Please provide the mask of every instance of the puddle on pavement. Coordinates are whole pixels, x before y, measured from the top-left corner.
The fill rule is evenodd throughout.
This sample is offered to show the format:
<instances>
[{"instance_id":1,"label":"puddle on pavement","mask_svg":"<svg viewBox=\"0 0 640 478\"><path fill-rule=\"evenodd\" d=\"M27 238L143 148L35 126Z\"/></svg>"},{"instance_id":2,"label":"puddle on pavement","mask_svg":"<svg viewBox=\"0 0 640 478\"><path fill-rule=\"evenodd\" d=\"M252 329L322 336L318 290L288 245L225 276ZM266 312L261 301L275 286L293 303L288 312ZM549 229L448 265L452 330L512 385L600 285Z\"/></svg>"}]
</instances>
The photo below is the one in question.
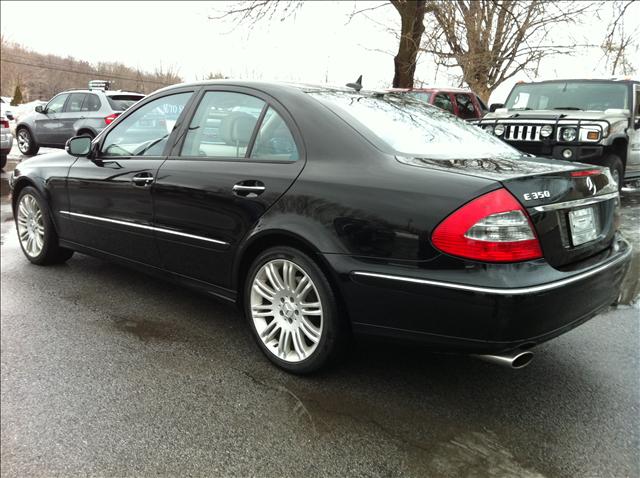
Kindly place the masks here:
<instances>
[{"instance_id":1,"label":"puddle on pavement","mask_svg":"<svg viewBox=\"0 0 640 478\"><path fill-rule=\"evenodd\" d=\"M154 340L170 340L176 337L176 332L170 324L152 321L144 318L138 317L129 318L123 317L114 317L113 323L117 329L132 335L144 342Z\"/></svg>"}]
</instances>

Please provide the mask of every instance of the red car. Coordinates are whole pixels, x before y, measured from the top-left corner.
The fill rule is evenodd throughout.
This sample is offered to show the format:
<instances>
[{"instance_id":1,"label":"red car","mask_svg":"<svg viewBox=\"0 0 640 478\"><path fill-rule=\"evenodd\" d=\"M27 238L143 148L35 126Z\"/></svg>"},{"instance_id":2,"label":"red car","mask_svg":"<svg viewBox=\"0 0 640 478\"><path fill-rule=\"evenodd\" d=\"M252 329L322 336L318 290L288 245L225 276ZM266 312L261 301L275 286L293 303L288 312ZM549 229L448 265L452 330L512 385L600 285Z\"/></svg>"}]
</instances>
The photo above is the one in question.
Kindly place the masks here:
<instances>
[{"instance_id":1,"label":"red car","mask_svg":"<svg viewBox=\"0 0 640 478\"><path fill-rule=\"evenodd\" d=\"M396 88L388 89L387 91L410 94L428 103L450 112L460 118L469 120L483 117L488 111L488 109L481 99L472 91L458 88L437 88L416 88L412 89Z\"/></svg>"}]
</instances>

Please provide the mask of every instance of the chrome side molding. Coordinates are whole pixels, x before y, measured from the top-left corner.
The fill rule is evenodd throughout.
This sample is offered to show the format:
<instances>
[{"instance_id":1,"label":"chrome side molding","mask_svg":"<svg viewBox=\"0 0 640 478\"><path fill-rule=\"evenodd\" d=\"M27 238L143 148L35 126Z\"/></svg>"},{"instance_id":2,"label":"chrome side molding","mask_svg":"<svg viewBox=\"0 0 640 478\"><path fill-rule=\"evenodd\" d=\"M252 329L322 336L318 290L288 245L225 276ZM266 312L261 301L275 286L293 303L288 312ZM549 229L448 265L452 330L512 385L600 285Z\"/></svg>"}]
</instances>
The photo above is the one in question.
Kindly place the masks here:
<instances>
[{"instance_id":1,"label":"chrome side molding","mask_svg":"<svg viewBox=\"0 0 640 478\"><path fill-rule=\"evenodd\" d=\"M148 230L161 233L179 236L223 245L229 245L228 242L196 235L189 234L168 229L125 221L101 217L61 210L59 213L65 215L103 222L122 225L130 227Z\"/></svg>"},{"instance_id":2,"label":"chrome side molding","mask_svg":"<svg viewBox=\"0 0 640 478\"><path fill-rule=\"evenodd\" d=\"M535 286L515 288L499 288L485 287L462 284L410 277L361 271L355 271L350 274L356 276L371 277L389 280L405 282L438 287L489 294L504 295L524 295L552 290L582 280L599 273L628 259L631 253L631 247L622 255L613 259L606 263L594 268L567 278Z\"/></svg>"}]
</instances>

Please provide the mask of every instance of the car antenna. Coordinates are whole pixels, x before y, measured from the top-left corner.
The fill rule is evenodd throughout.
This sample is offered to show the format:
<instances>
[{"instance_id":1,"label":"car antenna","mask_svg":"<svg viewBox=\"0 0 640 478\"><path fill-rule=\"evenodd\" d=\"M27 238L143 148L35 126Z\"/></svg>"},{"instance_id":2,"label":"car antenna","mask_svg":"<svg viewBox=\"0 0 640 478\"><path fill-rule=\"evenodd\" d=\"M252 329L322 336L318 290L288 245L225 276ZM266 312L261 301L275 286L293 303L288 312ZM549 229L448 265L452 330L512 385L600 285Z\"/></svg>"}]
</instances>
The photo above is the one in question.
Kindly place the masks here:
<instances>
[{"instance_id":1,"label":"car antenna","mask_svg":"<svg viewBox=\"0 0 640 478\"><path fill-rule=\"evenodd\" d=\"M357 82L351 83L347 83L346 86L353 89L357 92L359 92L362 88L362 75L360 75L356 81Z\"/></svg>"}]
</instances>

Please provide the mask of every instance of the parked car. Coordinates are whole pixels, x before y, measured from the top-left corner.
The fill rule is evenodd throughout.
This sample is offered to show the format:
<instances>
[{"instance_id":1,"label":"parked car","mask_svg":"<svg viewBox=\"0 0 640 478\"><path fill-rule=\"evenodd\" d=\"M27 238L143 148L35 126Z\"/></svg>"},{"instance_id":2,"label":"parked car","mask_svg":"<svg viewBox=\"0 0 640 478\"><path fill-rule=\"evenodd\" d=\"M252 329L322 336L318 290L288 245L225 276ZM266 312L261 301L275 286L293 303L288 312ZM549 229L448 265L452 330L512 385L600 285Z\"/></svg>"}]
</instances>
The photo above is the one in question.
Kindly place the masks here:
<instances>
[{"instance_id":1,"label":"parked car","mask_svg":"<svg viewBox=\"0 0 640 478\"><path fill-rule=\"evenodd\" d=\"M255 82L220 81L178 85L157 91L122 114L95 138L73 137L65 150L21 161L11 177L12 203L21 247L29 262L43 265L66 261L75 251L112 259L197 288L241 306L258 346L273 363L297 374L313 371L339 356L351 333L417 341L441 350L467 352L521 367L531 359L531 347L570 330L604 310L615 301L630 258L630 246L616 231L617 189L608 169L529 157L464 121L410 96ZM143 128L148 120L166 127ZM207 127L213 117L220 125ZM258 117L245 111L261 110Z\"/></svg>"},{"instance_id":2,"label":"parked car","mask_svg":"<svg viewBox=\"0 0 640 478\"><path fill-rule=\"evenodd\" d=\"M45 106L36 106L34 113L21 117L16 127L16 136L19 149L23 155L35 155L41 146L46 147L63 148L67 140L76 135L83 135L94 137L98 134L119 115L134 103L145 97L138 93L97 89L69 90L61 93L52 98Z\"/></svg>"},{"instance_id":3,"label":"parked car","mask_svg":"<svg viewBox=\"0 0 640 478\"><path fill-rule=\"evenodd\" d=\"M6 166L8 155L12 147L13 143L13 136L11 132L10 127L9 121L5 116L0 116L0 169L2 169Z\"/></svg>"},{"instance_id":4,"label":"parked car","mask_svg":"<svg viewBox=\"0 0 640 478\"><path fill-rule=\"evenodd\" d=\"M390 92L407 94L413 96L418 99L443 109L463 119L468 120L477 119L482 117L489 111L484 103L476 94L469 90L457 88L433 88L415 88L411 89L395 88L386 90Z\"/></svg>"},{"instance_id":5,"label":"parked car","mask_svg":"<svg viewBox=\"0 0 640 478\"><path fill-rule=\"evenodd\" d=\"M505 104L495 104L490 108L494 111L485 116L478 125L523 152L568 161L575 161L608 167L621 188L625 183L637 183L634 188L640 188L640 107L640 82L632 80L594 80L576 79L572 80L555 80L516 84L510 93Z\"/></svg>"},{"instance_id":6,"label":"parked car","mask_svg":"<svg viewBox=\"0 0 640 478\"><path fill-rule=\"evenodd\" d=\"M6 98L0 98L0 117L7 118L8 120L12 120L14 119L13 108L10 104L10 100L9 102Z\"/></svg>"}]
</instances>

